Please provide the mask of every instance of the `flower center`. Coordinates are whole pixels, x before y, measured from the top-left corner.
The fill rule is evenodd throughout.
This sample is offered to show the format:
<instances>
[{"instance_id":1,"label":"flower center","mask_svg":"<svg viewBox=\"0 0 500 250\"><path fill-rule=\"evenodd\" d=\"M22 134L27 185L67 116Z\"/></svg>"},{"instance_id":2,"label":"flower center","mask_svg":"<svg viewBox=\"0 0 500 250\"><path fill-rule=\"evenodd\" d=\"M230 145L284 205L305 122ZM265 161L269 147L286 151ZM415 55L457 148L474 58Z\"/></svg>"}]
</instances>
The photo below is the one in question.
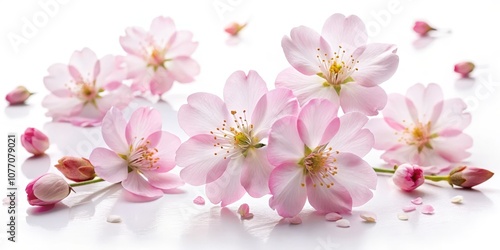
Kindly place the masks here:
<instances>
[{"instance_id":1,"label":"flower center","mask_svg":"<svg viewBox=\"0 0 500 250\"><path fill-rule=\"evenodd\" d=\"M431 140L439 136L435 133L431 133L431 121L425 124L418 122L415 125L405 127L399 140L400 142L404 142L408 145L412 145L417 146L419 154L424 148L433 149L431 142Z\"/></svg>"},{"instance_id":2,"label":"flower center","mask_svg":"<svg viewBox=\"0 0 500 250\"><path fill-rule=\"evenodd\" d=\"M265 147L265 144L261 143L259 138L253 135L253 125L248 123L246 116L246 110L243 110L243 116L237 116L237 111L232 110L231 113L233 117L234 125L230 127L225 119L221 127L217 127L216 130L210 132L214 137L214 147L221 149L214 153L215 156L220 155L221 151L225 160L229 157L236 156L240 153L245 157L247 156L249 149Z\"/></svg>"},{"instance_id":3,"label":"flower center","mask_svg":"<svg viewBox=\"0 0 500 250\"><path fill-rule=\"evenodd\" d=\"M160 168L154 165L161 159L155 155L159 152L156 148L151 147L151 142L142 138L136 143L132 143L130 146L130 155L127 157L129 165L129 170L152 170Z\"/></svg>"},{"instance_id":4,"label":"flower center","mask_svg":"<svg viewBox=\"0 0 500 250\"><path fill-rule=\"evenodd\" d=\"M160 67L166 68L165 63L165 62L169 61L169 60L165 58L166 50L167 49L159 49L155 47L152 47L148 50L151 51L147 53L147 57L148 65L149 66L153 67L155 71Z\"/></svg>"},{"instance_id":5,"label":"flower center","mask_svg":"<svg viewBox=\"0 0 500 250\"><path fill-rule=\"evenodd\" d=\"M317 75L327 80L323 84L323 86L328 87L333 86L338 93L341 85L355 80L351 77L352 73L358 70L355 66L359 61L355 60L352 55L347 56L346 51L341 48L343 47L339 45L339 50L332 55L328 55L328 53L322 53L320 48L316 48L318 53L317 57L319 64L320 71Z\"/></svg>"},{"instance_id":6,"label":"flower center","mask_svg":"<svg viewBox=\"0 0 500 250\"><path fill-rule=\"evenodd\" d=\"M306 146L305 147L304 157L299 161L299 165L303 167L304 173L308 175L311 179L313 183L313 187L317 187L318 184L323 187L329 188L334 185L332 177L337 174L338 167L336 165L337 160L332 155L332 147L326 148L326 144L322 146L318 146L313 151ZM339 152L335 150L335 154L339 154ZM300 185L305 186L305 184L303 183Z\"/></svg>"},{"instance_id":7,"label":"flower center","mask_svg":"<svg viewBox=\"0 0 500 250\"><path fill-rule=\"evenodd\" d=\"M96 89L95 82L95 81L88 82L86 81L82 81L80 82L76 82L75 85L70 86L66 85L67 88L78 98L87 104L88 103L93 103L95 106L95 99L100 98L99 93L103 92L105 90L103 89Z\"/></svg>"}]
</instances>

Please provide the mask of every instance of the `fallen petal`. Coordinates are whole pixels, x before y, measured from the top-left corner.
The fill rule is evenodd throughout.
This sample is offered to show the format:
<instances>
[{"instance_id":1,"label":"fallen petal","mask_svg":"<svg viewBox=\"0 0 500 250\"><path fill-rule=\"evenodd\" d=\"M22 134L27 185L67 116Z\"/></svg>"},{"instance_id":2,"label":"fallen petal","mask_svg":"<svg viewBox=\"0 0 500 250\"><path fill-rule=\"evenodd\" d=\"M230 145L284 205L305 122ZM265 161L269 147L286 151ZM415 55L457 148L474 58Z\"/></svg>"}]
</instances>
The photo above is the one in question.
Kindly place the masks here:
<instances>
[{"instance_id":1,"label":"fallen petal","mask_svg":"<svg viewBox=\"0 0 500 250\"><path fill-rule=\"evenodd\" d=\"M423 199L420 197L418 197L416 198L412 200L411 199L411 203L412 203L416 205L421 205L423 203Z\"/></svg>"},{"instance_id":2,"label":"fallen petal","mask_svg":"<svg viewBox=\"0 0 500 250\"><path fill-rule=\"evenodd\" d=\"M199 196L197 196L193 201L194 204L200 205L204 205L205 203L205 199L203 197Z\"/></svg>"},{"instance_id":3,"label":"fallen petal","mask_svg":"<svg viewBox=\"0 0 500 250\"><path fill-rule=\"evenodd\" d=\"M301 218L298 216L294 216L296 217L290 218L288 219L289 223L293 225L301 224L302 222Z\"/></svg>"},{"instance_id":4,"label":"fallen petal","mask_svg":"<svg viewBox=\"0 0 500 250\"><path fill-rule=\"evenodd\" d=\"M422 205L421 212L423 214L430 214L428 215L434 214L434 208L430 205L424 205L423 207Z\"/></svg>"},{"instance_id":5,"label":"fallen petal","mask_svg":"<svg viewBox=\"0 0 500 250\"><path fill-rule=\"evenodd\" d=\"M412 205L407 205L409 206L405 206L401 209L405 212L411 212L416 210L416 207Z\"/></svg>"},{"instance_id":6,"label":"fallen petal","mask_svg":"<svg viewBox=\"0 0 500 250\"><path fill-rule=\"evenodd\" d=\"M409 216L407 214L403 213L399 213L398 215L398 219L403 221L407 221L409 218Z\"/></svg>"},{"instance_id":7,"label":"fallen petal","mask_svg":"<svg viewBox=\"0 0 500 250\"><path fill-rule=\"evenodd\" d=\"M367 222L376 222L376 215L371 213L364 213L360 215L361 218Z\"/></svg>"},{"instance_id":8,"label":"fallen petal","mask_svg":"<svg viewBox=\"0 0 500 250\"><path fill-rule=\"evenodd\" d=\"M108 215L107 222L112 223L118 223L122 222L122 220L120 216L116 215L110 215L109 217Z\"/></svg>"},{"instance_id":9,"label":"fallen petal","mask_svg":"<svg viewBox=\"0 0 500 250\"><path fill-rule=\"evenodd\" d=\"M253 218L254 216L254 214L252 213L248 213L246 214L241 216L241 219L245 220L249 220Z\"/></svg>"},{"instance_id":10,"label":"fallen petal","mask_svg":"<svg viewBox=\"0 0 500 250\"><path fill-rule=\"evenodd\" d=\"M325 219L328 221L337 221L343 218L342 217L340 214L339 214L335 212L331 212L333 213L329 213L325 215Z\"/></svg>"},{"instance_id":11,"label":"fallen petal","mask_svg":"<svg viewBox=\"0 0 500 250\"><path fill-rule=\"evenodd\" d=\"M455 196L451 199L451 202L457 204L461 204L463 201L463 196L459 195Z\"/></svg>"},{"instance_id":12,"label":"fallen petal","mask_svg":"<svg viewBox=\"0 0 500 250\"><path fill-rule=\"evenodd\" d=\"M243 204L241 204L238 210L238 212L242 217L249 213L250 209L249 210L249 205L245 203Z\"/></svg>"},{"instance_id":13,"label":"fallen petal","mask_svg":"<svg viewBox=\"0 0 500 250\"><path fill-rule=\"evenodd\" d=\"M337 227L346 228L350 227L350 221L346 219L341 219L337 221L336 222Z\"/></svg>"}]
</instances>

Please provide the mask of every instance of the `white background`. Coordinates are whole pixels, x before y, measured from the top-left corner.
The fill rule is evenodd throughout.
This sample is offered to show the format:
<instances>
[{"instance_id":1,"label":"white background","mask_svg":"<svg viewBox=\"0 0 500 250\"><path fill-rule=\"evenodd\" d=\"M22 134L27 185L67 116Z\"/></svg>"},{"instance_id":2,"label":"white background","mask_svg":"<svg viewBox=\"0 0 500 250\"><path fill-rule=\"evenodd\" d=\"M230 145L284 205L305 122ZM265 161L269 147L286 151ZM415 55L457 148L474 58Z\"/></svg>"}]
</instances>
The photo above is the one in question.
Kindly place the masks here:
<instances>
[{"instance_id":1,"label":"white background","mask_svg":"<svg viewBox=\"0 0 500 250\"><path fill-rule=\"evenodd\" d=\"M99 128L79 128L66 124L52 123L41 106L41 101L47 93L42 80L51 64L68 62L73 51L88 46L101 57L108 53L124 54L117 39L129 25L148 28L152 19L160 15L173 17L179 29L191 30L200 45L192 57L201 64L201 73L193 84L177 85L163 97L167 102L152 103L136 99L133 106L150 105L162 110L165 129L178 135L183 141L187 138L177 124L176 111L189 94L200 91L221 95L225 79L236 70L257 70L272 89L278 72L289 66L281 48L281 38L295 26L305 25L319 31L327 17L336 12L359 15L368 25L371 42L397 43L400 62L396 75L382 85L387 93L398 92L403 93L413 84L434 82L441 85L447 98L463 97L469 105L474 120L466 130L475 140L467 163L497 172L500 168L499 96L500 84L498 61L500 40L496 26L500 21L500 5L494 1L419 1L397 0L361 1L267 1L261 0L151 1L67 1L49 14L39 3L47 0L35 1L0 1L0 77L2 97L17 85L24 85L37 94L31 97L25 106L8 107L6 101L1 116L4 143L0 143L2 152L6 151L6 137L9 132L20 134L28 127L36 127L50 136L51 144L46 156L34 159L18 144L18 168L17 243L8 242L6 238L7 206L1 206L0 249L17 249L29 247L46 249L81 248L108 249L147 249L154 247L165 249L468 249L496 249L498 238L497 226L500 221L500 181L497 175L474 190L451 189L447 184L426 184L413 193L400 192L387 176L380 176L375 197L364 206L356 208L349 217L351 228L343 229L315 214L308 205L302 213L303 225L278 224L280 217L267 206L268 196L258 199L245 196L242 200L223 209L216 205L196 206L191 201L198 195L205 196L203 187L182 186L176 194L167 194L161 199L147 203L136 203L123 200L119 186L103 183L79 188L53 210L45 211L28 206L24 188L30 180L44 173L57 171L53 166L61 156L68 155L88 157L93 147L104 145ZM410 221L398 221L397 215L410 200L419 196L437 209L435 215L424 215L417 211L410 213ZM421 39L411 30L414 20L425 20L437 27L452 30L435 38ZM453 70L453 65L460 60L472 60L479 65L472 80L460 80ZM235 45L222 30L231 21L250 22ZM235 212L242 202L248 203L255 217L248 221L241 221ZM363 223L358 215L366 211L377 213L379 220L374 224ZM381 166L380 152L372 151L365 159L374 166ZM119 224L106 223L106 218L112 214L120 215L124 221ZM27 20L37 26L35 31L23 35L23 25ZM455 195L465 196L464 205L455 205L449 201ZM8 38L16 35L25 37L24 43L15 46ZM0 173L0 188L7 190L5 167Z\"/></svg>"}]
</instances>

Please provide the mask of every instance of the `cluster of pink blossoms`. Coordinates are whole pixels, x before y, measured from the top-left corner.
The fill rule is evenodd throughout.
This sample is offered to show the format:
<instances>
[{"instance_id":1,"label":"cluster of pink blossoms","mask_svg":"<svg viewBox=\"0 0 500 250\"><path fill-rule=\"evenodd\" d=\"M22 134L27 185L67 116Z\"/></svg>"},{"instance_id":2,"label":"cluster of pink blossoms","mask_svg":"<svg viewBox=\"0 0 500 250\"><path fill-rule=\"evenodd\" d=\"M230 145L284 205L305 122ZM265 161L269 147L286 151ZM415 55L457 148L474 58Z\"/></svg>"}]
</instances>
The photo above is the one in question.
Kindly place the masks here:
<instances>
[{"instance_id":1,"label":"cluster of pink blossoms","mask_svg":"<svg viewBox=\"0 0 500 250\"><path fill-rule=\"evenodd\" d=\"M121 184L126 192L146 200L161 198L164 192L187 183L193 185L206 185L206 195L212 203L224 206L234 203L247 194L255 198L271 195L269 205L283 217L294 218L301 212L307 200L319 213L349 213L353 207L363 205L371 199L377 183L376 170L362 158L373 148L386 151L380 157L391 165L397 165L393 177L394 183L405 191L413 191L428 178L435 181L446 180L452 185L470 188L490 178L494 173L478 168L461 166L453 169L446 177L424 175L439 173L461 162L470 155L466 150L472 146L472 138L461 131L469 125L471 117L461 99L443 99L442 89L436 84L411 86L406 95L386 93L379 85L390 78L396 71L399 61L394 44L368 43L366 27L359 17L334 14L325 21L321 34L304 26L295 28L282 41L283 52L292 67L280 72L275 83L276 88L271 90L256 71L235 71L226 81L222 98L208 93L196 93L189 96L178 112L178 123L190 138L184 142L169 132L163 131L161 115L157 110L146 107L138 108L127 121L121 111L132 99L134 91L161 96L172 87L173 82L188 83L199 73L199 65L190 57L197 45L189 31L177 31L171 18L159 17L154 19L148 31L137 27L129 28L119 42L128 55L124 57L106 56L100 59L88 48L75 52L68 65L56 64L49 68L49 75L43 81L51 92L42 103L55 121L69 122L81 126L102 126L102 136L108 147L95 148L88 158L66 157L60 160L57 169L75 183L69 184L57 175L47 174L35 179L26 187L31 205L53 205L68 196L73 187L103 181ZM32 129L26 132L26 148L35 155L42 154L48 147L48 139L39 131ZM252 218L247 204L239 208L242 218ZM179 176L168 172L177 165L182 168ZM19 90L23 103L30 92ZM379 114L380 110L383 117L368 118ZM131 80L131 88L124 83Z\"/></svg>"}]
</instances>

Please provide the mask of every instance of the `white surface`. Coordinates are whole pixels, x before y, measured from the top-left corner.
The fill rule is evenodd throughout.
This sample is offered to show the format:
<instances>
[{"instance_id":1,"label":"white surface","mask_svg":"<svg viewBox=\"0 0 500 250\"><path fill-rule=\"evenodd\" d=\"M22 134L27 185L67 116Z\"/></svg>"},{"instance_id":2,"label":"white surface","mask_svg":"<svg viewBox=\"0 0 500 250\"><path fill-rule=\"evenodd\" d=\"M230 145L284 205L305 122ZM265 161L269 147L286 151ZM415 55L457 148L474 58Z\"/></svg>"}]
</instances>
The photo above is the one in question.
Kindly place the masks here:
<instances>
[{"instance_id":1,"label":"white surface","mask_svg":"<svg viewBox=\"0 0 500 250\"><path fill-rule=\"evenodd\" d=\"M0 231L0 249L17 249L29 247L45 249L81 248L106 249L146 249L153 247L164 249L475 249L496 249L499 234L495 231L500 221L500 180L497 175L474 190L453 189L446 185L425 184L417 192L407 193L399 191L387 176L380 176L375 196L368 204L354 209L352 215L345 217L351 221L351 228L340 228L316 214L308 207L302 212L303 223L299 225L278 224L280 217L267 206L268 196L258 199L247 197L224 209L209 203L203 206L193 204L192 200L199 195L205 196L203 187L183 186L178 193L165 195L162 199L147 203L134 203L123 200L119 186L103 183L79 188L53 210L41 212L27 204L24 187L33 178L46 172L57 172L52 166L64 155L88 156L94 146L105 146L98 128L86 129L50 122L40 104L47 92L42 83L47 68L55 62L67 63L73 50L89 47L100 56L110 53L123 54L118 38L128 26L148 27L152 19L159 15L172 16L179 28L191 30L200 44L193 56L201 65L201 73L193 84L177 85L163 97L168 102L150 103L140 100L133 102L142 105L152 105L162 111L165 129L185 140L186 136L177 125L176 111L190 94L201 90L221 95L225 79L236 70L257 70L272 88L277 74L288 65L280 46L281 38L295 26L306 25L319 31L327 17L336 12L359 15L369 26L372 42L396 43L399 47L400 65L395 75L382 85L387 92L403 92L414 83L438 82L445 90L445 97L463 97L471 106L473 122L465 131L475 139L469 163L498 172L499 164L500 133L498 126L500 109L498 63L500 38L493 24L500 24L500 8L497 2L484 0L442 3L437 1L285 1L216 0L202 1L184 1L92 1L68 1L57 10L27 43L20 45L17 52L7 38L12 33L21 34L24 18L31 19L44 9L35 1L0 1L0 38L1 97L17 85L23 84L38 94L29 99L27 106L8 107L5 101L2 115L2 133L5 139L8 132L22 133L27 126L37 127L48 134L52 143L45 157L33 159L18 145L18 243L7 242L4 225ZM411 29L416 19L426 20L438 27L453 29L452 33L435 39L418 39ZM410 213L408 222L397 219L401 209L417 196L423 197L425 204L432 204L436 210L434 215L422 215L418 210ZM457 75L452 71L454 63L469 59L482 66L475 73L475 82L457 81ZM223 27L233 20L250 22L241 35L241 42L235 46L227 46ZM241 221L236 212L242 202L249 203L254 219ZM375 166L382 164L379 151L372 151L365 159ZM377 223L365 223L359 216L363 211L377 214ZM105 222L109 215L119 215L124 222L113 224ZM6 189L6 169L0 171L0 188ZM8 218L6 206L2 206L0 220L3 226ZM456 195L464 196L464 204L454 204L449 200ZM228 7L227 11L219 15L213 4ZM5 141L0 147L2 152L6 151ZM380 13L390 13L381 19ZM419 44L428 46L417 50Z\"/></svg>"}]
</instances>

